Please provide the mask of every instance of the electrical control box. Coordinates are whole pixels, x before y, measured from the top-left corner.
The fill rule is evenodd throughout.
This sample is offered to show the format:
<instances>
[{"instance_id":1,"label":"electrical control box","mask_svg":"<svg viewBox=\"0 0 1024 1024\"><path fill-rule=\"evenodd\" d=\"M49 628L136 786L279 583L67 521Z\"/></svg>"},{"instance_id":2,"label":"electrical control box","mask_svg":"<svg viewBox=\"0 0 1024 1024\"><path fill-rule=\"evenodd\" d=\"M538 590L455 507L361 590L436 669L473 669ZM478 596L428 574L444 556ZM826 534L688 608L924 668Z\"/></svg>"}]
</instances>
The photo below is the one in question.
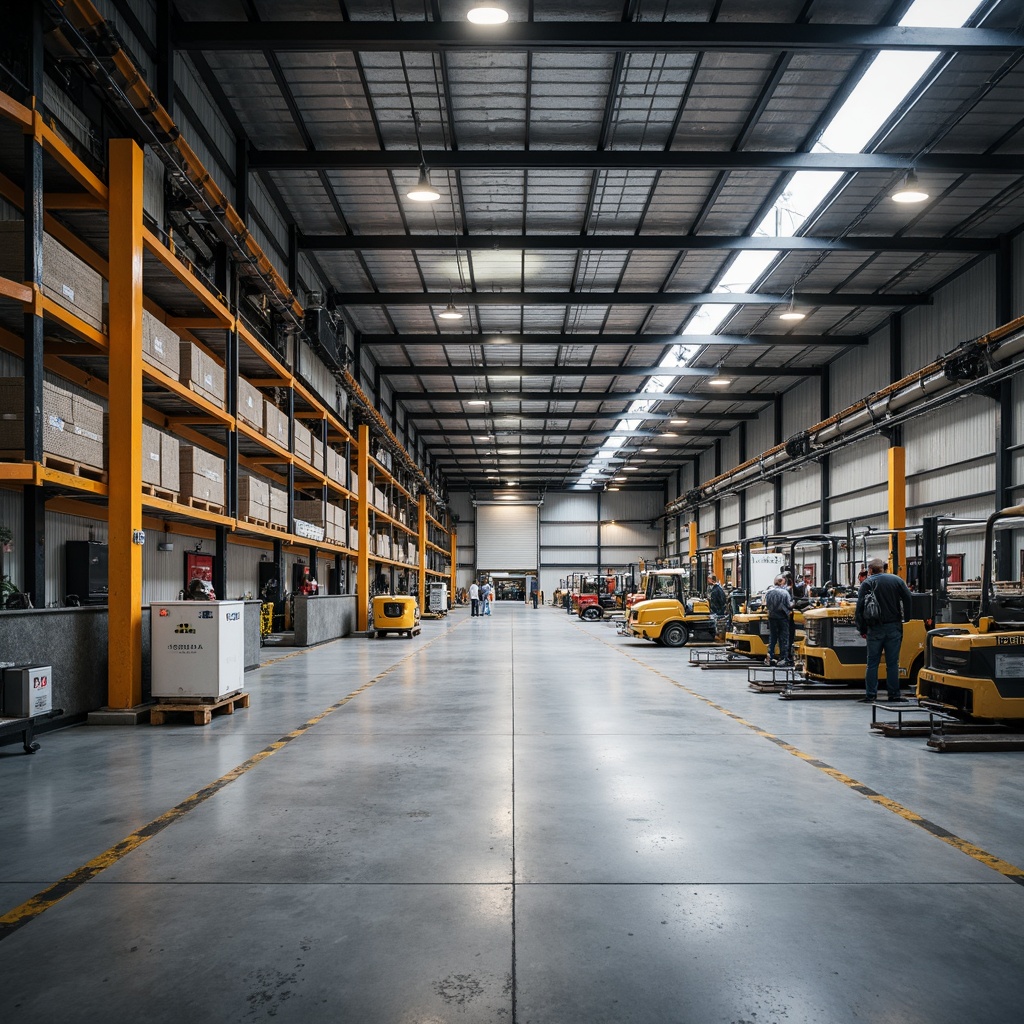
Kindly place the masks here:
<instances>
[{"instance_id":1,"label":"electrical control box","mask_svg":"<svg viewBox=\"0 0 1024 1024\"><path fill-rule=\"evenodd\" d=\"M14 666L2 669L3 683L3 713L7 716L15 718L26 718L48 713L52 708L52 666Z\"/></svg>"},{"instance_id":2,"label":"electrical control box","mask_svg":"<svg viewBox=\"0 0 1024 1024\"><path fill-rule=\"evenodd\" d=\"M151 604L152 696L159 698L197 698L216 699L241 690L244 684L244 601L172 601Z\"/></svg>"}]
</instances>

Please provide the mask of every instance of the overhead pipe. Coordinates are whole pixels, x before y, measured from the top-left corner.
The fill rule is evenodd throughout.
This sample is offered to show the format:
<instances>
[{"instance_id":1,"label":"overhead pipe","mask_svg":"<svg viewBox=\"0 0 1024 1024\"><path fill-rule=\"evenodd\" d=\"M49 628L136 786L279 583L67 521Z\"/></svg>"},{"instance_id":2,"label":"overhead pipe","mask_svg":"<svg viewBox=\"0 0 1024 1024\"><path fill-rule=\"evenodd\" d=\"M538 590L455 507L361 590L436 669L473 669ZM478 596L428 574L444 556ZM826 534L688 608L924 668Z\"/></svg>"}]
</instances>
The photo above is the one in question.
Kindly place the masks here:
<instances>
[{"instance_id":1,"label":"overhead pipe","mask_svg":"<svg viewBox=\"0 0 1024 1024\"><path fill-rule=\"evenodd\" d=\"M758 480L767 480L863 437L882 431L899 422L957 399L1017 370L1016 359L1024 350L1024 317L1019 317L983 336L966 342L942 357L758 455L686 492L667 504L664 514L670 516L698 507Z\"/></svg>"},{"instance_id":2,"label":"overhead pipe","mask_svg":"<svg viewBox=\"0 0 1024 1024\"><path fill-rule=\"evenodd\" d=\"M189 184L205 210L208 221L234 250L236 262L245 274L255 281L277 312L290 320L294 328L302 331L305 311L281 275L249 232L245 222L184 138L170 114L160 102L122 45L118 35L89 0L64 0L48 5L54 24L71 26L81 45L62 31L61 35L69 50L86 59L86 69L103 84L116 89L116 93L149 131L155 143L154 149L180 182ZM438 495L421 469L415 463L351 374L343 368L336 375L345 391L361 406L364 413L409 471L420 480L426 492L438 501ZM116 71L119 82L102 66L101 59L109 62Z\"/></svg>"}]
</instances>

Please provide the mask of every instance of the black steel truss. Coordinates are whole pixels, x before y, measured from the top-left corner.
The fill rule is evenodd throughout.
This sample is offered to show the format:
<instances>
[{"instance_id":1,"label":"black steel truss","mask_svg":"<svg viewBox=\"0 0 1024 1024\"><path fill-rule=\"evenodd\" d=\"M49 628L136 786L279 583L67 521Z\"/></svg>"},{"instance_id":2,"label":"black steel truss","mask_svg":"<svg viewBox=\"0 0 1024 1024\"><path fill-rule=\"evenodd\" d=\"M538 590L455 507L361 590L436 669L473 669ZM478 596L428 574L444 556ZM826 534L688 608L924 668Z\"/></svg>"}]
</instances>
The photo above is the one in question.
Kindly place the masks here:
<instances>
[{"instance_id":1,"label":"black steel truss","mask_svg":"<svg viewBox=\"0 0 1024 1024\"><path fill-rule=\"evenodd\" d=\"M695 378L738 377L776 378L781 377L817 377L821 375L821 367L767 367L759 365L709 368L688 366L674 367L606 365L599 364L584 366L501 364L480 366L453 365L409 366L391 365L378 367L375 372L383 376L454 377L580 377L691 377Z\"/></svg>"},{"instance_id":2,"label":"black steel truss","mask_svg":"<svg viewBox=\"0 0 1024 1024\"><path fill-rule=\"evenodd\" d=\"M868 337L863 335L770 335L748 336L728 334L713 335L645 334L513 334L498 332L461 334L457 333L431 334L420 333L381 335L358 334L358 339L361 345L395 346L464 345L484 345L489 348L499 348L504 345L541 346L559 345L610 346L648 346L669 347L675 345L723 346L738 347L750 346L765 347L817 347L843 349L868 345Z\"/></svg>"}]
</instances>

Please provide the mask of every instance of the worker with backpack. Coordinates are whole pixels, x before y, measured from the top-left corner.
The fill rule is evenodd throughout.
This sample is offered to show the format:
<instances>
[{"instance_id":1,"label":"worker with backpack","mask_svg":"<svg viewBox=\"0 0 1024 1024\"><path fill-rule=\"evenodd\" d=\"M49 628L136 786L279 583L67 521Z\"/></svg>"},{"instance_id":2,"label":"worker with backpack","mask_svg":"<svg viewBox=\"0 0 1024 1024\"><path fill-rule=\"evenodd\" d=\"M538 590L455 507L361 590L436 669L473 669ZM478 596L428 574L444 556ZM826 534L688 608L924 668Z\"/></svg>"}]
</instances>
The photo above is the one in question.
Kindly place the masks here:
<instances>
[{"instance_id":1,"label":"worker with backpack","mask_svg":"<svg viewBox=\"0 0 1024 1024\"><path fill-rule=\"evenodd\" d=\"M885 564L882 559L874 558L868 564L868 577L860 587L855 614L855 625L867 642L864 703L872 703L877 699L878 670L883 652L885 657L887 690L889 702L900 701L900 654L903 637L903 623L911 618L912 595L905 581L893 574L885 572Z\"/></svg>"}]
</instances>

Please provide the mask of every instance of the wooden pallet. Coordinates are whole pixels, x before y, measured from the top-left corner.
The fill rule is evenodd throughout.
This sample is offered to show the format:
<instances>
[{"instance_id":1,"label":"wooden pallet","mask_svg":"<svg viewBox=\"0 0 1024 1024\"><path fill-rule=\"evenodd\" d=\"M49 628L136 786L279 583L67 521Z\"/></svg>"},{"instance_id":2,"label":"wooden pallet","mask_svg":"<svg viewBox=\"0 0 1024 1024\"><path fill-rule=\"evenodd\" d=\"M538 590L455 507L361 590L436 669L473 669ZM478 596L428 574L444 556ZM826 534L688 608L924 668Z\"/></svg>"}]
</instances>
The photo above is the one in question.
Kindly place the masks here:
<instances>
[{"instance_id":1,"label":"wooden pallet","mask_svg":"<svg viewBox=\"0 0 1024 1024\"><path fill-rule=\"evenodd\" d=\"M47 452L43 452L41 462L44 467L49 468L72 475L106 483L108 478L107 472L101 468L92 466ZM13 461L22 462L26 461L23 450L5 450L0 452L0 461Z\"/></svg>"},{"instance_id":2,"label":"wooden pallet","mask_svg":"<svg viewBox=\"0 0 1024 1024\"><path fill-rule=\"evenodd\" d=\"M157 486L149 483L142 483L142 489L143 493L148 495L154 497L175 502L179 501L178 493Z\"/></svg>"},{"instance_id":3,"label":"wooden pallet","mask_svg":"<svg viewBox=\"0 0 1024 1024\"><path fill-rule=\"evenodd\" d=\"M287 527L283 525L268 521L266 525L271 530L283 533L287 533Z\"/></svg>"},{"instance_id":4,"label":"wooden pallet","mask_svg":"<svg viewBox=\"0 0 1024 1024\"><path fill-rule=\"evenodd\" d=\"M179 503L187 507L213 513L224 514L225 508L223 505L194 497L179 497Z\"/></svg>"},{"instance_id":5,"label":"wooden pallet","mask_svg":"<svg viewBox=\"0 0 1024 1024\"><path fill-rule=\"evenodd\" d=\"M184 699L172 702L158 702L150 712L150 721L152 725L160 725L165 723L167 714L192 714L194 725L205 725L210 723L214 714L232 715L236 709L249 708L250 696L247 692L238 692L213 702L191 701Z\"/></svg>"},{"instance_id":6,"label":"wooden pallet","mask_svg":"<svg viewBox=\"0 0 1024 1024\"><path fill-rule=\"evenodd\" d=\"M240 521L250 524L266 528L270 527L269 521L264 519L248 516L239 516Z\"/></svg>"}]
</instances>

